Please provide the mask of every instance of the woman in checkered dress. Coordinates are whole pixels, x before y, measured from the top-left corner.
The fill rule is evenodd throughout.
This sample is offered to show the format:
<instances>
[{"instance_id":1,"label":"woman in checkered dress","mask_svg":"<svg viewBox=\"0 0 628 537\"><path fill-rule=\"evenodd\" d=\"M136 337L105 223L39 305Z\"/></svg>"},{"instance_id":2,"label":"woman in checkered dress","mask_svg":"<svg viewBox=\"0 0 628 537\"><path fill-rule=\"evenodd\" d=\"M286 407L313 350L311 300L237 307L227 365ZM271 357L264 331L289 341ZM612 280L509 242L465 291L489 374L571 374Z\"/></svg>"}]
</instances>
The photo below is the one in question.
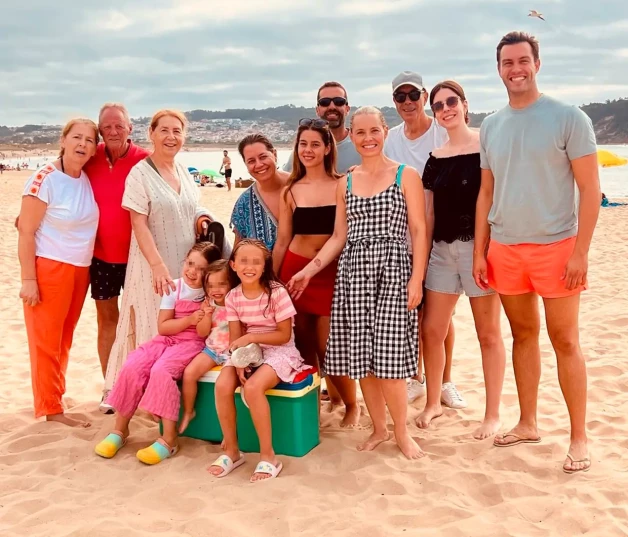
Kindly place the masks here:
<instances>
[{"instance_id":1,"label":"woman in checkered dress","mask_svg":"<svg viewBox=\"0 0 628 537\"><path fill-rule=\"evenodd\" d=\"M406 427L407 403L405 380L417 373L418 327L417 310L422 294L422 282L426 260L425 205L421 180L416 170L398 164L383 155L384 140L388 130L381 112L375 107L363 107L351 119L351 138L363 162L338 184L336 221L334 233L312 262L290 280L288 287L297 299L313 275L321 270L341 253L332 306L331 325L324 367L326 374L359 378L366 405L373 422L373 432L367 441L357 446L359 450L371 450L389 438L386 422L386 405L393 420L396 441L405 456L412 459L423 456L423 452L409 435ZM411 262L407 246L407 231L410 230L415 257Z\"/></svg>"}]
</instances>

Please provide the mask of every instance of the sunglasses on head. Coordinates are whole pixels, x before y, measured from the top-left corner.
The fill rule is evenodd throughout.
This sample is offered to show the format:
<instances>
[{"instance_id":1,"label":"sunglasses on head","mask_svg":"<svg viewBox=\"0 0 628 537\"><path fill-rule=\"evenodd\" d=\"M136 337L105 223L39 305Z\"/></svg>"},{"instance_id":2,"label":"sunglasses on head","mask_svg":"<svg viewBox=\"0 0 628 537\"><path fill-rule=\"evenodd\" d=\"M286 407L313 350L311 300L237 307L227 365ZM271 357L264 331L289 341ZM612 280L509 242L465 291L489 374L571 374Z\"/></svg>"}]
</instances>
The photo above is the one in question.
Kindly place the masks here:
<instances>
[{"instance_id":1,"label":"sunglasses on head","mask_svg":"<svg viewBox=\"0 0 628 537\"><path fill-rule=\"evenodd\" d=\"M443 110L446 103L448 108L453 108L457 105L460 100L460 96L450 96L444 101L440 101L434 102L431 106L431 108L434 113L439 112Z\"/></svg>"},{"instance_id":2,"label":"sunglasses on head","mask_svg":"<svg viewBox=\"0 0 628 537\"><path fill-rule=\"evenodd\" d=\"M423 90L416 89L406 93L400 91L393 93L394 100L399 103L404 103L408 96L411 101L418 101L421 97Z\"/></svg>"},{"instance_id":3,"label":"sunglasses on head","mask_svg":"<svg viewBox=\"0 0 628 537\"><path fill-rule=\"evenodd\" d=\"M329 125L328 121L319 118L313 119L308 118L304 118L299 120L299 126L306 127L325 128Z\"/></svg>"},{"instance_id":4,"label":"sunglasses on head","mask_svg":"<svg viewBox=\"0 0 628 537\"><path fill-rule=\"evenodd\" d=\"M336 107L341 107L347 105L347 99L342 97L336 97L332 98L327 97L318 99L318 105L322 107L328 107L333 102Z\"/></svg>"}]
</instances>

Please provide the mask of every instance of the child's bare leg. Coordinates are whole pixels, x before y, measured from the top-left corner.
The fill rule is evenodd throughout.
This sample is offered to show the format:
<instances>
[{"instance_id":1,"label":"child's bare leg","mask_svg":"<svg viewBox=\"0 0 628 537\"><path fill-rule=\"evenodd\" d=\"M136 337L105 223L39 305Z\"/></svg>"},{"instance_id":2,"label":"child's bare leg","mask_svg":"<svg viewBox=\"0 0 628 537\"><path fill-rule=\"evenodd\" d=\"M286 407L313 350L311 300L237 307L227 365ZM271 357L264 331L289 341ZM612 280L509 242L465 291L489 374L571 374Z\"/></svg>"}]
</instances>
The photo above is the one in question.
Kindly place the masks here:
<instances>
[{"instance_id":1,"label":"child's bare leg","mask_svg":"<svg viewBox=\"0 0 628 537\"><path fill-rule=\"evenodd\" d=\"M280 380L274 370L269 365L262 365L247 381L243 388L246 400L249 406L252 420L260 442L260 460L271 463L272 465L277 466L279 461L276 458L272 443L272 431L270 411L270 407L265 392L277 385ZM271 477L269 474L261 473L255 473L252 477L252 481L262 480Z\"/></svg>"},{"instance_id":2,"label":"child's bare leg","mask_svg":"<svg viewBox=\"0 0 628 537\"><path fill-rule=\"evenodd\" d=\"M123 433L123 437L126 438L129 434L129 424L132 418L127 418L123 416L118 412L116 415L115 430Z\"/></svg>"},{"instance_id":3,"label":"child's bare leg","mask_svg":"<svg viewBox=\"0 0 628 537\"><path fill-rule=\"evenodd\" d=\"M183 407L184 411L179 428L179 433L183 433L195 415L194 407L198 390L198 380L207 372L217 365L210 356L201 351L186 368L183 375L182 390Z\"/></svg>"},{"instance_id":4,"label":"child's bare leg","mask_svg":"<svg viewBox=\"0 0 628 537\"><path fill-rule=\"evenodd\" d=\"M230 457L235 463L240 457L240 453L237 440L236 417L236 411L234 393L239 384L239 381L235 367L223 367L216 383L216 407L220 425L223 433L223 440L222 445L224 453ZM224 469L218 466L210 465L207 470L213 475L220 475Z\"/></svg>"},{"instance_id":5,"label":"child's bare leg","mask_svg":"<svg viewBox=\"0 0 628 537\"><path fill-rule=\"evenodd\" d=\"M416 443L410 435L407 428L407 401L405 379L378 379L388 408L394 423L394 427L395 437L398 445L403 454L409 459L417 459L423 457L425 454Z\"/></svg>"},{"instance_id":6,"label":"child's bare leg","mask_svg":"<svg viewBox=\"0 0 628 537\"><path fill-rule=\"evenodd\" d=\"M373 424L373 432L365 442L358 444L357 451L371 451L376 448L379 444L388 440L390 436L386 426L386 412L384 395L380 384L374 376L369 376L364 378L360 379L360 384L367 409Z\"/></svg>"},{"instance_id":7,"label":"child's bare leg","mask_svg":"<svg viewBox=\"0 0 628 537\"><path fill-rule=\"evenodd\" d=\"M165 442L172 448L176 446L178 441L177 422L172 420L162 419L163 432L162 437Z\"/></svg>"}]
</instances>

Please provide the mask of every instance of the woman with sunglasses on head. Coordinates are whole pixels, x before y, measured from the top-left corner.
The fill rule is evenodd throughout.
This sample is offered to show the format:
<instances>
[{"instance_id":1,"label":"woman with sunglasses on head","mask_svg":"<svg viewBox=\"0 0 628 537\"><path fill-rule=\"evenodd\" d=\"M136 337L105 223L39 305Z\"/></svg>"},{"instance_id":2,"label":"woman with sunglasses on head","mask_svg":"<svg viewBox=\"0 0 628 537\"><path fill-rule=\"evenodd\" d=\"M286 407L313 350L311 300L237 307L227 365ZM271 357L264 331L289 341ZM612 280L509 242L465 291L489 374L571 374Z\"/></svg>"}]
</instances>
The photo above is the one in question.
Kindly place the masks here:
<instances>
[{"instance_id":1,"label":"woman with sunglasses on head","mask_svg":"<svg viewBox=\"0 0 628 537\"><path fill-rule=\"evenodd\" d=\"M430 93L430 105L439 124L447 130L449 140L441 147L431 152L422 178L426 194L428 243L433 242L426 278L426 300L422 325L427 386L427 402L424 410L417 420L417 426L427 428L432 420L441 415L441 384L445 362L444 344L451 317L459 297L463 292L469 297L481 350L486 390L486 409L483 424L474 432L474 437L480 440L494 435L500 427L499 409L505 366L505 351L500 330L500 299L492 290L484 291L477 286L473 277L473 262L475 211L481 181L479 132L468 128L468 106L463 89L458 83L450 80L437 84Z\"/></svg>"},{"instance_id":2,"label":"woman with sunglasses on head","mask_svg":"<svg viewBox=\"0 0 628 537\"><path fill-rule=\"evenodd\" d=\"M287 282L313 260L333 233L336 213L336 194L338 179L343 176L336 172L336 147L328 121L321 119L302 119L299 123L293 154L293 167L287 187L282 192L278 236L273 252L273 268L282 281ZM294 303L298 314L295 323L295 334L300 351L305 358L318 356L323 361L330 327L331 306L337 269L337 259L313 278L303 293ZM347 377L335 377L331 380L347 410L340 426L356 426L360 415L356 395L356 383Z\"/></svg>"},{"instance_id":3,"label":"woman with sunglasses on head","mask_svg":"<svg viewBox=\"0 0 628 537\"><path fill-rule=\"evenodd\" d=\"M238 150L251 176L256 181L237 199L232 212L230 225L235 235L236 243L245 238L256 239L262 241L268 249L272 251L277 237L277 230L281 192L288 182L289 173L277 169L277 153L271 141L264 134L249 134L241 140L238 146Z\"/></svg>"}]
</instances>

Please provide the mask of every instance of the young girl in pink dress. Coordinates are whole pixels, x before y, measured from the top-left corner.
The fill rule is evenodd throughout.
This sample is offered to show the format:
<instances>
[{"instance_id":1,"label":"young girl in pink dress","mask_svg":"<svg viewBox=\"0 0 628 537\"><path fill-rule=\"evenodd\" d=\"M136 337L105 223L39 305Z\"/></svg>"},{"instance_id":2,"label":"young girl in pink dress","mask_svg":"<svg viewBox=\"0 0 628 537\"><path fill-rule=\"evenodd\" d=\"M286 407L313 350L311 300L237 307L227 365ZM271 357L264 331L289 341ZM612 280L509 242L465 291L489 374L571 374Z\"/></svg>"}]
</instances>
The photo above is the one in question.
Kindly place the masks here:
<instances>
[{"instance_id":1,"label":"young girl in pink dress","mask_svg":"<svg viewBox=\"0 0 628 537\"><path fill-rule=\"evenodd\" d=\"M176 425L179 417L181 395L177 383L181 378L186 367L203 348L205 343L204 338L197 333L196 326L206 314L202 308L205 297L203 286L204 272L210 263L220 259L221 251L213 243L200 243L191 248L186 258L180 279L174 280L175 290L162 297L158 322L159 335L141 345L129 355L117 380L106 401L117 411L115 429L95 447L95 453L106 458L112 458L126 442L129 435L129 424L138 406L162 420L163 435L150 446L137 452L137 458L147 464L155 464L175 454L178 450Z\"/></svg>"},{"instance_id":2,"label":"young girl in pink dress","mask_svg":"<svg viewBox=\"0 0 628 537\"><path fill-rule=\"evenodd\" d=\"M239 242L233 250L230 261L231 277L240 284L229 292L225 301L230 333L230 351L255 343L261 346L264 363L247 376L248 369L237 368L227 360L216 382L216 408L224 437L223 446L224 452L209 468L210 473L217 477L223 477L245 462L243 455L239 450L236 431L236 413L234 393L238 386L242 385L242 395L249 409L260 443L260 460L251 478L251 482L277 477L282 468L282 463L277 459L273 448L270 409L265 392L281 382L292 382L298 373L309 368L304 362L294 343L293 324L296 311L287 291L279 282L273 273L271 253L261 241L245 239Z\"/></svg>"}]
</instances>

